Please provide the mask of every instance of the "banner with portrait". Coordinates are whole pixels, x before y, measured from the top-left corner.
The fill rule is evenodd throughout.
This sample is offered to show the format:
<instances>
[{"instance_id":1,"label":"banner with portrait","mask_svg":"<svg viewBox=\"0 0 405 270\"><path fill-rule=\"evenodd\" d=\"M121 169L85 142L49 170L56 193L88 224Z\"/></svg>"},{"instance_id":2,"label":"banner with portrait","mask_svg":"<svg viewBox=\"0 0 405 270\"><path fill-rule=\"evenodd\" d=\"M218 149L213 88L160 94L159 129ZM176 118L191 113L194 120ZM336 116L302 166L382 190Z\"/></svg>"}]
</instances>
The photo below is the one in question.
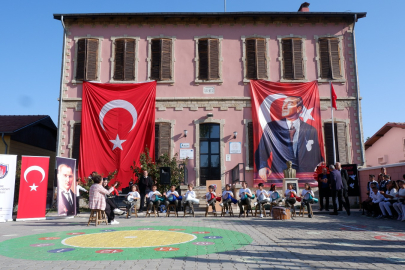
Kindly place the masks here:
<instances>
[{"instance_id":1,"label":"banner with portrait","mask_svg":"<svg viewBox=\"0 0 405 270\"><path fill-rule=\"evenodd\" d=\"M8 221L12 221L12 217L14 197L15 183L16 166L17 156L15 155L0 155L0 215L0 222Z\"/></svg>"},{"instance_id":2,"label":"banner with portrait","mask_svg":"<svg viewBox=\"0 0 405 270\"><path fill-rule=\"evenodd\" d=\"M318 164L325 160L320 109L320 102L317 81L305 83L278 83L260 80L251 80L250 84L251 88L254 152L254 184L263 183L267 186L276 183L281 184L284 177L283 171L287 168L286 162L291 161L300 185L306 182L315 183L314 172Z\"/></svg>"},{"instance_id":3,"label":"banner with portrait","mask_svg":"<svg viewBox=\"0 0 405 270\"><path fill-rule=\"evenodd\" d=\"M76 159L73 159L61 157L56 157L57 171L56 175L57 179L57 197L58 215L65 216L72 216L76 215L76 181L75 177Z\"/></svg>"},{"instance_id":4,"label":"banner with portrait","mask_svg":"<svg viewBox=\"0 0 405 270\"><path fill-rule=\"evenodd\" d=\"M341 165L342 167L342 169L347 170L349 178L348 181L348 195L351 196L360 196L359 182L358 179L358 169L357 164L344 164L346 165Z\"/></svg>"}]
</instances>

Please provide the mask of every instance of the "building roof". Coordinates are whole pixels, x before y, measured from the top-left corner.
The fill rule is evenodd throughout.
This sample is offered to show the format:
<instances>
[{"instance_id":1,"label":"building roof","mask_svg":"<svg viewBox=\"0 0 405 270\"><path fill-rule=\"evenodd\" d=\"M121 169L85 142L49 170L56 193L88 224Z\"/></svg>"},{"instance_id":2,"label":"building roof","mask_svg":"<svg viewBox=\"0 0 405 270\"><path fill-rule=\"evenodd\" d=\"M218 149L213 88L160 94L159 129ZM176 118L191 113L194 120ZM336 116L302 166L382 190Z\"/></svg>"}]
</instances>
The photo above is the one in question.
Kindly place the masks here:
<instances>
[{"instance_id":1,"label":"building roof","mask_svg":"<svg viewBox=\"0 0 405 270\"><path fill-rule=\"evenodd\" d=\"M0 133L9 133L7 134L13 133L23 128L27 127L44 119L49 118L51 117L47 115L0 115Z\"/></svg>"},{"instance_id":2,"label":"building roof","mask_svg":"<svg viewBox=\"0 0 405 270\"><path fill-rule=\"evenodd\" d=\"M396 128L394 127L405 129L405 123L402 123L388 122L379 130L371 137L365 142L365 148L366 150L370 147L388 132L391 128Z\"/></svg>"}]
</instances>

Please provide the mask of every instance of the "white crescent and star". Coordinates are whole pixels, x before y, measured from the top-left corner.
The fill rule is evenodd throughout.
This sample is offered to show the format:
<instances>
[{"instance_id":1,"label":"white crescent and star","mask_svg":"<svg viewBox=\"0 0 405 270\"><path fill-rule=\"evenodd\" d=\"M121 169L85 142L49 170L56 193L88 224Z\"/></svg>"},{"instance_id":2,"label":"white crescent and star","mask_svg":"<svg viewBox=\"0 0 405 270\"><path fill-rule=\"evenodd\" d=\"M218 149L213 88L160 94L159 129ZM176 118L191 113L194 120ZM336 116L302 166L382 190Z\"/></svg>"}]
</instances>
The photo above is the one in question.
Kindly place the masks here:
<instances>
[{"instance_id":1,"label":"white crescent and star","mask_svg":"<svg viewBox=\"0 0 405 270\"><path fill-rule=\"evenodd\" d=\"M41 173L42 177L40 183L44 180L45 176L45 171L39 166L31 166L27 168L24 173L24 179L28 184L27 178L26 178L29 172L33 171L37 171ZM36 184L34 182L33 185L29 186L32 189L29 191L37 191L38 186L34 185Z\"/></svg>"},{"instance_id":2,"label":"white crescent and star","mask_svg":"<svg viewBox=\"0 0 405 270\"><path fill-rule=\"evenodd\" d=\"M137 112L135 108L132 104L127 101L123 100L114 100L105 104L102 108L99 115L99 120L100 124L105 132L105 128L103 122L105 116L111 109L120 108L127 110L131 115L132 117L133 122L130 130L128 133L132 131L132 130L135 126L137 121ZM113 147L112 150L119 148L123 151L122 144L127 140L120 140L118 133L115 140L108 140L113 143Z\"/></svg>"}]
</instances>

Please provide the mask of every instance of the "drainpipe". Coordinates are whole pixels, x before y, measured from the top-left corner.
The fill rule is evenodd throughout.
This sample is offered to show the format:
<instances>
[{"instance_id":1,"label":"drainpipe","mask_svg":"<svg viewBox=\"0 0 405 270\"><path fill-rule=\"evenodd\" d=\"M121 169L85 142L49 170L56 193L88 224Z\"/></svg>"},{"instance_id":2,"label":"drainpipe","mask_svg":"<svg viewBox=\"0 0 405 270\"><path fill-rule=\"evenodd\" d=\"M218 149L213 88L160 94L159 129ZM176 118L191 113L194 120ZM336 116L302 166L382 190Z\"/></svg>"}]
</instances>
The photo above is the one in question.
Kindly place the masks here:
<instances>
[{"instance_id":1,"label":"drainpipe","mask_svg":"<svg viewBox=\"0 0 405 270\"><path fill-rule=\"evenodd\" d=\"M357 14L355 14L354 17L352 40L353 42L353 50L354 68L356 84L356 88L357 114L358 128L360 133L359 138L360 136L360 148L361 154L362 166L365 166L365 156L364 149L363 132L363 128L361 119L362 119L361 113L360 96L360 91L358 74L357 57L356 49L355 32L355 26L357 19Z\"/></svg>"},{"instance_id":2,"label":"drainpipe","mask_svg":"<svg viewBox=\"0 0 405 270\"><path fill-rule=\"evenodd\" d=\"M2 140L5 146L5 154L9 153L8 152L8 146L5 140L4 139L4 131L2 134Z\"/></svg>"},{"instance_id":3,"label":"drainpipe","mask_svg":"<svg viewBox=\"0 0 405 270\"><path fill-rule=\"evenodd\" d=\"M63 19L63 14L61 17L61 21L63 29L63 38L62 59L61 71L60 86L59 104L58 121L58 125L57 140L56 144L57 147L56 156L60 156L60 148L59 141L61 137L62 127L62 109L63 89L63 79L64 75L65 59L65 52L66 32L65 25Z\"/></svg>"}]
</instances>

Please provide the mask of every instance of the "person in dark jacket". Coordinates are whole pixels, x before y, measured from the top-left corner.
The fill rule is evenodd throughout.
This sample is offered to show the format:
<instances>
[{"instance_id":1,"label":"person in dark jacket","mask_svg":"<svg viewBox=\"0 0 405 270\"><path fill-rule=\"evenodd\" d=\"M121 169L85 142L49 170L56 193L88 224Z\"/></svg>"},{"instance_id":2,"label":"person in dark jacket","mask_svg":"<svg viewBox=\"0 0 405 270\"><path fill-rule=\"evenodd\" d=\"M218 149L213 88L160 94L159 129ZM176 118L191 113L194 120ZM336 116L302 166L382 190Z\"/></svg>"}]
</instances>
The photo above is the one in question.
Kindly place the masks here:
<instances>
[{"instance_id":1,"label":"person in dark jacket","mask_svg":"<svg viewBox=\"0 0 405 270\"><path fill-rule=\"evenodd\" d=\"M141 176L138 183L141 199L140 204L140 208L138 212L142 212L144 208L145 202L145 197L152 189L152 187L154 184L153 180L148 175L148 171L146 170L143 171L143 176ZM148 206L148 202L147 201L147 204ZM147 199L148 200L149 202L149 199Z\"/></svg>"},{"instance_id":2,"label":"person in dark jacket","mask_svg":"<svg viewBox=\"0 0 405 270\"><path fill-rule=\"evenodd\" d=\"M338 170L336 170L334 165L330 165L329 167L330 171L329 184L331 191L333 205L334 211L329 215L338 215L338 211L336 200L337 197L340 203L341 202L343 198L342 199L343 193L343 186L341 174ZM350 215L350 212L348 212L348 215Z\"/></svg>"},{"instance_id":3,"label":"person in dark jacket","mask_svg":"<svg viewBox=\"0 0 405 270\"><path fill-rule=\"evenodd\" d=\"M350 214L350 203L348 195L348 188L349 176L347 170L343 169L342 170L341 164L340 162L336 162L335 166L336 170L340 171L342 180L343 188L342 197L343 195L344 200L345 208L348 214L349 216ZM339 201L339 207L338 211L343 211L343 202L341 201Z\"/></svg>"},{"instance_id":4,"label":"person in dark jacket","mask_svg":"<svg viewBox=\"0 0 405 270\"><path fill-rule=\"evenodd\" d=\"M320 210L321 212L324 208L326 211L329 211L329 203L330 191L328 183L328 179L327 168L325 167L326 168L322 168L322 173L318 175L318 180L319 196ZM325 199L325 208L323 203L324 197Z\"/></svg>"}]
</instances>

